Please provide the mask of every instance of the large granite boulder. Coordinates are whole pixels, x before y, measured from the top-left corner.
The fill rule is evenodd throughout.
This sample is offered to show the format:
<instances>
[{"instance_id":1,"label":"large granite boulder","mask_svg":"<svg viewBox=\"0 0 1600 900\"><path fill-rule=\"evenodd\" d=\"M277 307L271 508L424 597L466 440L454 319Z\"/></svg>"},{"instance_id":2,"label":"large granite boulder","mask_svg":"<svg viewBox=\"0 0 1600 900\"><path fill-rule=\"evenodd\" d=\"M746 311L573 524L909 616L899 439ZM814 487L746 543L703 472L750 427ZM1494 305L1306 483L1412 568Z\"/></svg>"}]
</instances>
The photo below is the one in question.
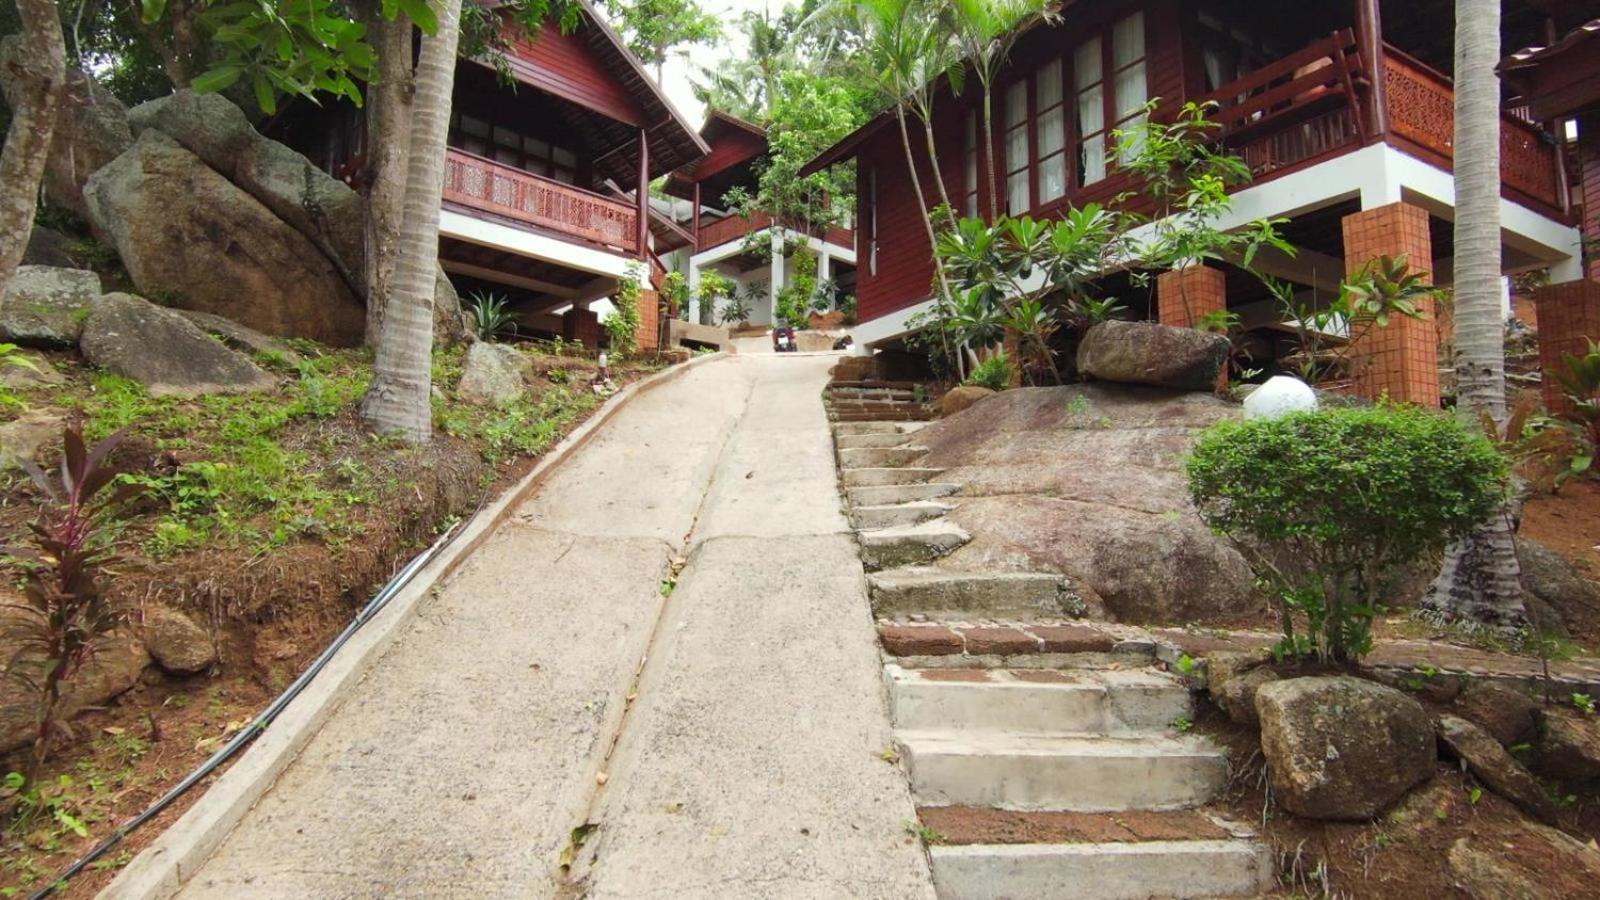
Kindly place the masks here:
<instances>
[{"instance_id":1,"label":"large granite boulder","mask_svg":"<svg viewBox=\"0 0 1600 900\"><path fill-rule=\"evenodd\" d=\"M0 472L22 467L23 462L41 462L40 456L47 447L59 448L65 423L65 417L61 412L53 410L31 410L15 419L0 425Z\"/></svg>"},{"instance_id":2,"label":"large granite boulder","mask_svg":"<svg viewBox=\"0 0 1600 900\"><path fill-rule=\"evenodd\" d=\"M1261 685L1255 695L1263 752L1276 799L1290 812L1306 818L1355 821L1371 819L1398 801L1406 792L1432 775L1437 758L1433 722L1420 704L1396 689L1349 676L1289 678Z\"/></svg>"},{"instance_id":3,"label":"large granite boulder","mask_svg":"<svg viewBox=\"0 0 1600 900\"><path fill-rule=\"evenodd\" d=\"M459 398L468 402L487 405L502 406L527 393L526 377L531 368L530 360L510 345L479 341L470 346L463 364L463 373L456 387L456 393Z\"/></svg>"},{"instance_id":4,"label":"large granite boulder","mask_svg":"<svg viewBox=\"0 0 1600 900\"><path fill-rule=\"evenodd\" d=\"M1521 818L1516 823L1485 829L1490 833L1459 837L1446 852L1447 868L1455 887L1465 896L1481 900L1561 900L1594 895L1596 883L1600 883L1600 851L1559 830Z\"/></svg>"},{"instance_id":5,"label":"large granite boulder","mask_svg":"<svg viewBox=\"0 0 1600 900\"><path fill-rule=\"evenodd\" d=\"M1489 732L1465 719L1447 714L1440 717L1437 724L1439 741L1449 756L1460 761L1472 775L1492 790L1514 803L1525 812L1547 823L1555 821L1555 809L1537 780Z\"/></svg>"},{"instance_id":6,"label":"large granite boulder","mask_svg":"<svg viewBox=\"0 0 1600 900\"><path fill-rule=\"evenodd\" d=\"M1230 350L1229 340L1221 335L1190 328L1171 327L1150 322L1131 322L1111 320L1093 326L1085 334L1079 346L1076 363L1080 372L1099 380L1199 391L1214 391Z\"/></svg>"},{"instance_id":7,"label":"large granite boulder","mask_svg":"<svg viewBox=\"0 0 1600 900\"><path fill-rule=\"evenodd\" d=\"M1516 540L1517 553L1522 574L1522 584L1534 596L1529 605L1529 615L1540 628L1558 633L1568 630L1587 631L1600 629L1600 584L1590 580L1564 556L1530 538L1519 536ZM1559 622L1539 622L1538 613L1544 609Z\"/></svg>"},{"instance_id":8,"label":"large granite boulder","mask_svg":"<svg viewBox=\"0 0 1600 900\"><path fill-rule=\"evenodd\" d=\"M1537 703L1525 693L1512 688L1490 682L1475 682L1465 687L1453 703L1459 715L1478 725L1502 745L1511 746L1527 739L1533 734L1535 727Z\"/></svg>"},{"instance_id":9,"label":"large granite boulder","mask_svg":"<svg viewBox=\"0 0 1600 900\"><path fill-rule=\"evenodd\" d=\"M25 265L19 267L0 295L0 339L24 345L62 349L76 346L92 303L102 292L100 278L93 271Z\"/></svg>"},{"instance_id":10,"label":"large granite boulder","mask_svg":"<svg viewBox=\"0 0 1600 900\"><path fill-rule=\"evenodd\" d=\"M1194 622L1229 620L1262 607L1250 569L1231 543L1208 530L1191 507L1182 466L1198 431L1216 422L1239 415L1237 406L1212 395L1106 383L1008 390L920 429L916 441L930 450L919 464L946 470L940 479L963 485L956 508L946 517L972 535L972 541L940 563L958 569L1058 571L1069 575L1096 595L1103 608L1090 611L1127 622Z\"/></svg>"},{"instance_id":11,"label":"large granite boulder","mask_svg":"<svg viewBox=\"0 0 1600 900\"><path fill-rule=\"evenodd\" d=\"M165 607L155 606L144 610L142 626L145 646L153 660L165 671L176 674L194 674L210 668L218 659L215 643L207 631L182 612Z\"/></svg>"},{"instance_id":12,"label":"large granite boulder","mask_svg":"<svg viewBox=\"0 0 1600 900\"><path fill-rule=\"evenodd\" d=\"M82 189L89 176L128 148L133 139L124 106L109 90L81 71L69 68L57 112L43 183L45 196L51 203L71 210L81 216L87 215ZM18 51L19 37L12 35L0 41L0 71L7 70L10 57ZM13 79L0 78L0 88L9 104L15 105Z\"/></svg>"},{"instance_id":13,"label":"large granite boulder","mask_svg":"<svg viewBox=\"0 0 1600 900\"><path fill-rule=\"evenodd\" d=\"M1535 744L1536 752L1533 765L1541 773L1574 784L1580 784L1600 780L1600 717L1562 708L1546 708L1538 711L1538 739Z\"/></svg>"},{"instance_id":14,"label":"large granite boulder","mask_svg":"<svg viewBox=\"0 0 1600 900\"><path fill-rule=\"evenodd\" d=\"M964 410L997 392L992 389L975 385L960 385L945 393L937 402L936 406L939 417L948 417Z\"/></svg>"},{"instance_id":15,"label":"large granite boulder","mask_svg":"<svg viewBox=\"0 0 1600 900\"><path fill-rule=\"evenodd\" d=\"M365 327L365 311L336 266L311 240L162 132L146 129L129 150L94 174L84 189L90 217L116 248L128 272L142 293L169 297L173 306L218 314L268 334L305 337L341 347L360 343Z\"/></svg>"},{"instance_id":16,"label":"large granite boulder","mask_svg":"<svg viewBox=\"0 0 1600 900\"><path fill-rule=\"evenodd\" d=\"M272 213L306 237L337 264L353 292L361 292L364 276L364 202L356 191L320 169L296 151L258 133L238 106L219 94L184 90L135 106L127 115L135 135L153 129L172 138L223 177L269 209Z\"/></svg>"},{"instance_id":17,"label":"large granite boulder","mask_svg":"<svg viewBox=\"0 0 1600 900\"><path fill-rule=\"evenodd\" d=\"M134 686L150 658L138 636L130 628L120 628L96 640L94 652L85 666L75 674L65 688L59 715L63 722L85 707L101 705ZM6 753L31 744L36 735L35 721L37 692L26 687L15 677L0 678L0 753ZM28 601L7 591L0 609L0 655L18 665L37 665L38 655L30 651L18 655L20 643L17 627L21 620L33 615L23 611Z\"/></svg>"},{"instance_id":18,"label":"large granite boulder","mask_svg":"<svg viewBox=\"0 0 1600 900\"><path fill-rule=\"evenodd\" d=\"M271 389L277 381L243 355L214 339L177 312L159 307L131 294L112 293L97 299L85 324L80 347L87 362L140 383L154 396L195 396L204 394L245 392Z\"/></svg>"}]
</instances>

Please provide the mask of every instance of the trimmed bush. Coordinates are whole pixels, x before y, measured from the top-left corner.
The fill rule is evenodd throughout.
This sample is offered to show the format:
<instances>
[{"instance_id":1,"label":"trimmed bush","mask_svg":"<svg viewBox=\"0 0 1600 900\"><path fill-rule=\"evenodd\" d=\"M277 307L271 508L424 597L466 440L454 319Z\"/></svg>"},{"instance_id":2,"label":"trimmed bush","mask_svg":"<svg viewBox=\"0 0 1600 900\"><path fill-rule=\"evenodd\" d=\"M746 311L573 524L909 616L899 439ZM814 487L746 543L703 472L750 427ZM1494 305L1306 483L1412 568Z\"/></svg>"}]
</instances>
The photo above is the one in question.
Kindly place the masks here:
<instances>
[{"instance_id":1,"label":"trimmed bush","mask_svg":"<svg viewBox=\"0 0 1600 900\"><path fill-rule=\"evenodd\" d=\"M1370 650L1370 624L1404 566L1436 554L1493 513L1505 494L1508 473L1506 461L1483 436L1467 432L1453 419L1415 407L1382 406L1301 412L1278 419L1219 423L1199 436L1187 465L1190 494L1205 523L1233 540L1280 602L1284 633L1282 652L1346 661ZM1304 621L1305 634L1296 635L1296 621Z\"/></svg>"},{"instance_id":2,"label":"trimmed bush","mask_svg":"<svg viewBox=\"0 0 1600 900\"><path fill-rule=\"evenodd\" d=\"M1005 390L1011 386L1012 369L1009 359L1004 353L997 353L973 367L963 384L986 388L998 392Z\"/></svg>"}]
</instances>

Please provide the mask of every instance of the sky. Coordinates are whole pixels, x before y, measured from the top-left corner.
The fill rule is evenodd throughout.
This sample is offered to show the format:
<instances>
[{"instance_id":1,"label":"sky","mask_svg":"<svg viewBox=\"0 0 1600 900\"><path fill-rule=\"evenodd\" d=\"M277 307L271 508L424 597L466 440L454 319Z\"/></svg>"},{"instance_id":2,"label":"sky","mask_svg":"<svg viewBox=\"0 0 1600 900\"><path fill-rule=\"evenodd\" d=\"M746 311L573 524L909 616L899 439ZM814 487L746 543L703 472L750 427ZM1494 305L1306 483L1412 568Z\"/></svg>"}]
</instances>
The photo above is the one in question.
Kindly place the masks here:
<instances>
[{"instance_id":1,"label":"sky","mask_svg":"<svg viewBox=\"0 0 1600 900\"><path fill-rule=\"evenodd\" d=\"M728 36L722 45L713 48L693 47L689 59L676 54L665 63L662 80L664 92L691 124L698 126L704 117L704 108L694 97L691 85L691 74L698 72L699 67L713 68L722 61L738 58L744 51L742 36L737 33L739 19L744 11L781 10L785 4L784 0L702 0L701 6L719 17Z\"/></svg>"}]
</instances>

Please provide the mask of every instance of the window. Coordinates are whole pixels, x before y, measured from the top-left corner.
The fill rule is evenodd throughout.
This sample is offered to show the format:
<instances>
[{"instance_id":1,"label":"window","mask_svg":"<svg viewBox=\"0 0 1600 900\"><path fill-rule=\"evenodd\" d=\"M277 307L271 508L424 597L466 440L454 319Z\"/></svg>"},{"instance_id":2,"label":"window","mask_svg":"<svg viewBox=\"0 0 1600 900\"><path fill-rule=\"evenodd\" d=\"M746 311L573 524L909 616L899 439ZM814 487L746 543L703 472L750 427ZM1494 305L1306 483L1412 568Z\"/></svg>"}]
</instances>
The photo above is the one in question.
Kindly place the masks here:
<instances>
[{"instance_id":1,"label":"window","mask_svg":"<svg viewBox=\"0 0 1600 900\"><path fill-rule=\"evenodd\" d=\"M1006 173L1007 213L1014 215L1026 213L1030 208L1029 183L1028 82L1023 80L1010 85L1005 96L1005 125L1004 140Z\"/></svg>"},{"instance_id":2,"label":"window","mask_svg":"<svg viewBox=\"0 0 1600 900\"><path fill-rule=\"evenodd\" d=\"M521 133L514 129L465 114L453 114L448 144L466 152L538 175L570 184L577 184L577 156L569 150Z\"/></svg>"},{"instance_id":3,"label":"window","mask_svg":"<svg viewBox=\"0 0 1600 900\"><path fill-rule=\"evenodd\" d=\"M878 181L876 168L869 168L866 173L865 208L862 218L865 225L862 235L866 243L867 268L869 275L876 275L877 271L878 225L877 192Z\"/></svg>"},{"instance_id":4,"label":"window","mask_svg":"<svg viewBox=\"0 0 1600 900\"><path fill-rule=\"evenodd\" d=\"M1055 60L1038 70L1035 77L1037 184L1037 202L1042 205L1062 197L1066 191L1066 151L1062 67L1061 60Z\"/></svg>"},{"instance_id":5,"label":"window","mask_svg":"<svg viewBox=\"0 0 1600 900\"><path fill-rule=\"evenodd\" d=\"M1112 149L1114 129L1128 130L1142 124L1146 117L1144 107L1149 98L1148 91L1144 16L1139 11L1118 21L1111 28L1108 57L1105 36L1095 37L1079 45L1074 52L1074 84L1076 108L1076 127L1079 143L1077 170L1079 185L1090 185L1105 178L1107 157ZM1136 147L1117 148L1119 161L1126 161Z\"/></svg>"},{"instance_id":6,"label":"window","mask_svg":"<svg viewBox=\"0 0 1600 900\"><path fill-rule=\"evenodd\" d=\"M965 157L965 176L963 210L965 217L976 218L979 214L979 144L978 110L970 111L966 122L965 143L964 147Z\"/></svg>"}]
</instances>

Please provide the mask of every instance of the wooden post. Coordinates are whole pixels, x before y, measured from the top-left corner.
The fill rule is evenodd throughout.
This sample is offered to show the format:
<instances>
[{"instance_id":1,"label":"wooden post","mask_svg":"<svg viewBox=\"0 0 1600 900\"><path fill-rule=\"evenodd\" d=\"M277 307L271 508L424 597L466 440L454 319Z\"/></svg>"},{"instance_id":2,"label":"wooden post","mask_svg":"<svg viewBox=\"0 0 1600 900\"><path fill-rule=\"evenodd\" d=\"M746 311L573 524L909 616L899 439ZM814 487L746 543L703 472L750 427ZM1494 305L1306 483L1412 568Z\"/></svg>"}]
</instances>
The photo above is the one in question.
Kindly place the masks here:
<instances>
[{"instance_id":1,"label":"wooden post","mask_svg":"<svg viewBox=\"0 0 1600 900\"><path fill-rule=\"evenodd\" d=\"M649 235L649 153L646 129L641 128L639 132L639 167L637 193L637 212L638 218L637 229L638 255L639 259L648 261L649 253L648 239Z\"/></svg>"},{"instance_id":2,"label":"wooden post","mask_svg":"<svg viewBox=\"0 0 1600 900\"><path fill-rule=\"evenodd\" d=\"M693 246L691 250L691 255L699 250L701 207L701 186L698 181L694 183L693 192L691 227L691 232L693 240Z\"/></svg>"},{"instance_id":3,"label":"wooden post","mask_svg":"<svg viewBox=\"0 0 1600 900\"><path fill-rule=\"evenodd\" d=\"M1368 99L1371 128L1368 137L1374 140L1382 139L1388 132L1388 115L1387 111L1383 36L1380 0L1355 0L1355 29L1364 72L1370 83Z\"/></svg>"}]
</instances>

